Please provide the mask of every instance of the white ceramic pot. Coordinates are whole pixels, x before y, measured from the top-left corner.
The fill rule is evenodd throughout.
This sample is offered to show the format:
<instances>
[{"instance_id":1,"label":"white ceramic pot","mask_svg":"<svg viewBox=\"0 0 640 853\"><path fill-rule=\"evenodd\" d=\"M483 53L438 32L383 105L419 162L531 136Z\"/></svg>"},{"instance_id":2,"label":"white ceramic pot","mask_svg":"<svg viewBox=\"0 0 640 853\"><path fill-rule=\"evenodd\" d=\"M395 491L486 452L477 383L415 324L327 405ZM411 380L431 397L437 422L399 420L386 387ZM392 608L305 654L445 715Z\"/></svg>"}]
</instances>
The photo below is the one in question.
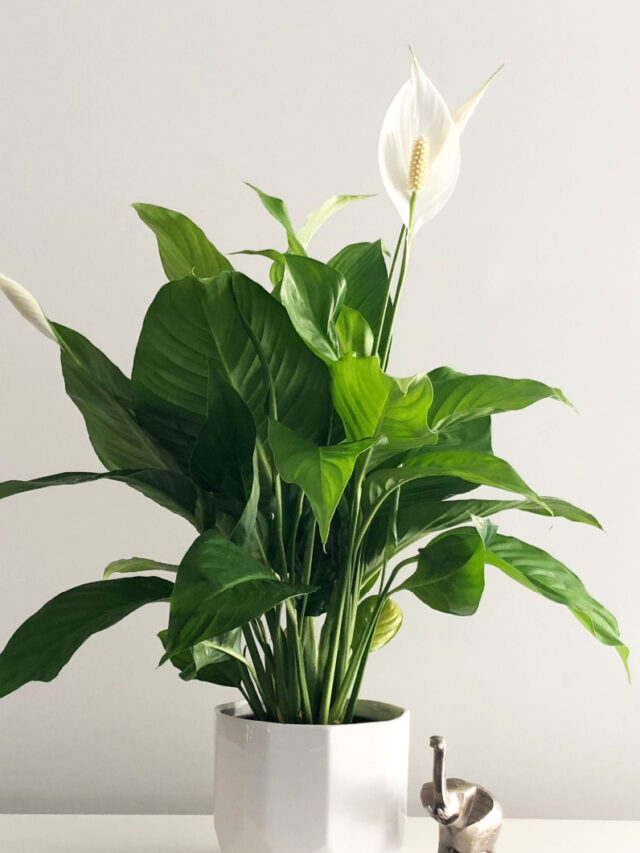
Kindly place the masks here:
<instances>
[{"instance_id":1,"label":"white ceramic pot","mask_svg":"<svg viewBox=\"0 0 640 853\"><path fill-rule=\"evenodd\" d=\"M408 768L409 713L397 706L363 700L358 703L357 716L369 722L332 726L264 723L251 719L249 707L244 703L230 703L217 707L214 816L219 843L223 853L392 853L402 850L405 818Z\"/></svg>"}]
</instances>

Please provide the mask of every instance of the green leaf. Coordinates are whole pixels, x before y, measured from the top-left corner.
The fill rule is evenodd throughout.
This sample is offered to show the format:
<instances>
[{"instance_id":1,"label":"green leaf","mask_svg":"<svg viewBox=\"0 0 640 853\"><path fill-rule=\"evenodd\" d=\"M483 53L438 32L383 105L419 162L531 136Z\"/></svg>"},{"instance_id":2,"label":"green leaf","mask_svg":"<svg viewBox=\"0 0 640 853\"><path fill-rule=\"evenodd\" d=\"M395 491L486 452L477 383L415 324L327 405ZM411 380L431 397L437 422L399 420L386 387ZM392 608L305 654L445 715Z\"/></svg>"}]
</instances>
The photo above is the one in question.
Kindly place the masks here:
<instances>
[{"instance_id":1,"label":"green leaf","mask_svg":"<svg viewBox=\"0 0 640 853\"><path fill-rule=\"evenodd\" d=\"M398 487L413 480L434 477L455 477L479 485L485 485L524 495L542 508L548 510L544 502L522 479L507 462L488 453L460 450L435 451L422 451L399 468L383 468L373 472L367 477L366 484L372 505Z\"/></svg>"},{"instance_id":2,"label":"green leaf","mask_svg":"<svg viewBox=\"0 0 640 853\"><path fill-rule=\"evenodd\" d=\"M429 415L429 423L434 430L440 430L460 421L484 417L490 415L524 408L542 399L549 398L568 403L561 391L536 381L524 379L512 379L488 375L468 375L457 372L447 367L442 367L430 372L434 390L434 399Z\"/></svg>"},{"instance_id":3,"label":"green leaf","mask_svg":"<svg viewBox=\"0 0 640 853\"><path fill-rule=\"evenodd\" d=\"M345 283L343 277L334 269L314 259L292 255L286 255L284 276L279 293L280 300L286 309L297 332L318 356L329 362L336 361L340 358L341 350L336 326L336 322L344 301Z\"/></svg>"},{"instance_id":4,"label":"green leaf","mask_svg":"<svg viewBox=\"0 0 640 853\"><path fill-rule=\"evenodd\" d=\"M297 484L306 495L317 519L322 541L326 543L332 518L353 471L358 456L373 444L373 440L369 439L325 447L320 447L302 438L279 422L271 420L269 424L269 441L277 468L282 478L287 482Z\"/></svg>"},{"instance_id":5,"label":"green leaf","mask_svg":"<svg viewBox=\"0 0 640 853\"><path fill-rule=\"evenodd\" d=\"M176 462L140 427L135 418L133 396L130 380L97 348L81 334L59 324L52 324L61 342L61 363L66 391L83 415L91 443L100 461L109 469L158 468L177 470Z\"/></svg>"},{"instance_id":6,"label":"green leaf","mask_svg":"<svg viewBox=\"0 0 640 853\"><path fill-rule=\"evenodd\" d=\"M240 396L230 384L220 377L212 366L209 375L208 400L208 415L195 443L191 459L191 470L196 481L207 490L225 496L233 497L245 505L252 491L254 476L253 458L256 444L256 427L248 408Z\"/></svg>"},{"instance_id":7,"label":"green leaf","mask_svg":"<svg viewBox=\"0 0 640 853\"><path fill-rule=\"evenodd\" d=\"M484 589L484 546L481 538L474 528L459 528L434 538L425 548L420 549L416 571L397 588L411 591L422 601L435 610L461 616L471 615L476 612Z\"/></svg>"},{"instance_id":8,"label":"green leaf","mask_svg":"<svg viewBox=\"0 0 640 853\"><path fill-rule=\"evenodd\" d=\"M379 329L388 293L388 274L383 252L381 241L369 243L358 243L347 246L328 262L333 267L342 274L346 282L345 304L361 313L375 334ZM390 312L387 310L387 324L390 319Z\"/></svg>"},{"instance_id":9,"label":"green leaf","mask_svg":"<svg viewBox=\"0 0 640 853\"><path fill-rule=\"evenodd\" d=\"M628 673L628 648L622 644L616 619L604 606L590 596L582 581L562 563L541 549L513 537L496 535L487 543L486 560L522 585L552 601L567 606L589 632L603 644L615 647L622 659Z\"/></svg>"},{"instance_id":10,"label":"green leaf","mask_svg":"<svg viewBox=\"0 0 640 853\"><path fill-rule=\"evenodd\" d=\"M334 405L343 423L347 437L352 441L379 434L381 425L393 388L393 380L381 371L378 357L360 358L345 356L335 364L331 365L332 393Z\"/></svg>"},{"instance_id":11,"label":"green leaf","mask_svg":"<svg viewBox=\"0 0 640 853\"><path fill-rule=\"evenodd\" d=\"M461 421L438 432L437 437L437 445L439 450L450 449L462 449L492 453L491 416L468 421Z\"/></svg>"},{"instance_id":12,"label":"green leaf","mask_svg":"<svg viewBox=\"0 0 640 853\"><path fill-rule=\"evenodd\" d=\"M222 650L222 644L226 650L230 647L239 652L240 648L241 629L234 630L213 641L206 641L169 658L170 662L179 670L181 679L185 681L195 680L232 687L240 688L242 667L235 657ZM166 652L166 642L168 631L164 629L158 635Z\"/></svg>"},{"instance_id":13,"label":"green leaf","mask_svg":"<svg viewBox=\"0 0 640 853\"><path fill-rule=\"evenodd\" d=\"M381 468L368 476L367 481L371 495L388 493L405 483L425 477L457 477L480 486L488 486L523 495L544 508L544 502L524 481L507 462L489 453L481 453L471 450L436 450L431 453L423 452L413 457L400 468Z\"/></svg>"},{"instance_id":14,"label":"green leaf","mask_svg":"<svg viewBox=\"0 0 640 853\"><path fill-rule=\"evenodd\" d=\"M529 500L489 500L485 499L439 500L416 500L415 494L409 493L405 494L403 489L400 496L397 519L398 541L394 554L430 533L469 522L472 516L483 518L508 510L515 509L546 516L550 513L554 516L600 528L600 524L593 515L563 500L543 495L541 499L548 510Z\"/></svg>"},{"instance_id":15,"label":"green leaf","mask_svg":"<svg viewBox=\"0 0 640 853\"><path fill-rule=\"evenodd\" d=\"M386 375L381 369L378 357L360 358L346 356L330 366L332 381L332 394L335 407L343 423L347 437L353 441L369 436L385 436L388 440L388 448L383 448L386 454L435 442L436 438L427 425L427 414L432 398L431 382L426 374L403 379L396 379Z\"/></svg>"},{"instance_id":16,"label":"green leaf","mask_svg":"<svg viewBox=\"0 0 640 853\"><path fill-rule=\"evenodd\" d=\"M280 289L284 275L285 261L285 254L268 248L263 250L242 250L233 254L240 254L257 255L265 257L273 261L268 275L273 286L273 295L278 298Z\"/></svg>"},{"instance_id":17,"label":"green leaf","mask_svg":"<svg viewBox=\"0 0 640 853\"><path fill-rule=\"evenodd\" d=\"M210 530L202 534L191 547L180 564L171 603L166 655L170 657L198 643L221 635L262 615L289 598L307 593L312 589L301 584L286 583L278 579L271 569L259 562L242 549L223 537L218 531Z\"/></svg>"},{"instance_id":18,"label":"green leaf","mask_svg":"<svg viewBox=\"0 0 640 853\"><path fill-rule=\"evenodd\" d=\"M193 275L204 278L213 277L223 271L233 269L231 264L208 239L202 230L187 217L175 211L154 205L137 203L132 205L141 219L155 234L164 271L170 281L177 280Z\"/></svg>"},{"instance_id":19,"label":"green leaf","mask_svg":"<svg viewBox=\"0 0 640 853\"><path fill-rule=\"evenodd\" d=\"M305 249L298 238L291 222L287 207L283 200L269 195L265 193L252 184L248 183L246 184L257 193L264 207L285 229L287 235L289 251L299 255L306 255Z\"/></svg>"},{"instance_id":20,"label":"green leaf","mask_svg":"<svg viewBox=\"0 0 640 853\"><path fill-rule=\"evenodd\" d=\"M384 604L375 629L369 652L373 652L387 645L397 634L403 624L403 613L399 606L391 599L387 599ZM369 628L379 601L379 597L375 595L366 598L360 602L357 611L353 642L355 648Z\"/></svg>"},{"instance_id":21,"label":"green leaf","mask_svg":"<svg viewBox=\"0 0 640 853\"><path fill-rule=\"evenodd\" d=\"M410 544L425 535L422 531L424 525L430 523L430 516L421 511L421 507L431 507L435 513L440 512L441 502L453 496L473 491L478 485L453 476L434 476L409 481L401 486L398 503L399 513L396 525L400 542ZM438 434L438 444L432 448L421 448L427 452L441 452L448 449L477 451L491 453L491 421L490 416L472 421L459 423ZM380 568L383 555L392 556L397 551L387 543L387 532L392 521L391 516L393 504L389 498L377 512L367 536L366 553L369 575L374 574ZM380 492L374 488L369 496L365 491L365 505L369 499L376 501ZM406 454L401 457L402 463L408 458Z\"/></svg>"},{"instance_id":22,"label":"green leaf","mask_svg":"<svg viewBox=\"0 0 640 853\"><path fill-rule=\"evenodd\" d=\"M96 473L90 472L68 472L46 476L26 481L11 480L0 483L0 499L23 493L53 486L75 485L104 479L122 482L143 493L165 507L182 516L197 526L197 493L193 483L182 475L168 471L143 469L130 471L112 471Z\"/></svg>"},{"instance_id":23,"label":"green leaf","mask_svg":"<svg viewBox=\"0 0 640 853\"><path fill-rule=\"evenodd\" d=\"M230 535L231 540L240 545L245 545L248 543L256 529L261 494L260 475L257 450L253 453L252 462L251 486L247 494L245 503L241 514ZM266 497L270 499L270 493Z\"/></svg>"},{"instance_id":24,"label":"green leaf","mask_svg":"<svg viewBox=\"0 0 640 853\"><path fill-rule=\"evenodd\" d=\"M105 569L103 575L104 580L111 578L115 573L125 574L152 571L166 571L174 573L178 571L178 566L145 558L134 557L121 559L111 562Z\"/></svg>"},{"instance_id":25,"label":"green leaf","mask_svg":"<svg viewBox=\"0 0 640 853\"><path fill-rule=\"evenodd\" d=\"M120 478L126 483L161 505L185 517L194 524L197 496L194 487L181 476L176 461L147 434L136 421L133 408L133 397L130 380L98 349L78 332L58 324L52 324L61 344L61 363L66 391L83 416L91 443L100 461L109 469L115 471L142 469L155 473L142 478Z\"/></svg>"},{"instance_id":26,"label":"green leaf","mask_svg":"<svg viewBox=\"0 0 640 853\"><path fill-rule=\"evenodd\" d=\"M62 593L51 600L17 629L0 655L0 696L5 696L31 681L49 682L54 679L79 647L92 635L113 625L138 608L149 603L168 600L173 586L169 581L154 577L133 577L85 584Z\"/></svg>"},{"instance_id":27,"label":"green leaf","mask_svg":"<svg viewBox=\"0 0 640 853\"><path fill-rule=\"evenodd\" d=\"M363 316L357 311L343 305L336 323L336 329L342 355L354 355L359 358L365 358L372 355L375 344L374 335Z\"/></svg>"},{"instance_id":28,"label":"green leaf","mask_svg":"<svg viewBox=\"0 0 640 853\"><path fill-rule=\"evenodd\" d=\"M246 667L250 667L250 664L245 656L241 653L240 642L242 635L242 628L236 628L218 638L203 641L192 648L196 672L211 664L231 657L240 662Z\"/></svg>"},{"instance_id":29,"label":"green leaf","mask_svg":"<svg viewBox=\"0 0 640 853\"><path fill-rule=\"evenodd\" d=\"M207 418L210 367L238 393L251 413L260 438L265 438L268 412L268 384L265 378L265 366L272 377L279 418L310 440L326 440L331 409L328 371L297 335L283 306L257 284L239 273L224 273L212 281L202 281L193 278L167 284L159 291L146 316L136 351L132 378L139 422L188 468L195 443Z\"/></svg>"},{"instance_id":30,"label":"green leaf","mask_svg":"<svg viewBox=\"0 0 640 853\"><path fill-rule=\"evenodd\" d=\"M372 195L334 195L324 201L320 207L310 213L305 223L297 234L298 239L305 250L311 239L323 224L343 207L354 201L372 197Z\"/></svg>"}]
</instances>

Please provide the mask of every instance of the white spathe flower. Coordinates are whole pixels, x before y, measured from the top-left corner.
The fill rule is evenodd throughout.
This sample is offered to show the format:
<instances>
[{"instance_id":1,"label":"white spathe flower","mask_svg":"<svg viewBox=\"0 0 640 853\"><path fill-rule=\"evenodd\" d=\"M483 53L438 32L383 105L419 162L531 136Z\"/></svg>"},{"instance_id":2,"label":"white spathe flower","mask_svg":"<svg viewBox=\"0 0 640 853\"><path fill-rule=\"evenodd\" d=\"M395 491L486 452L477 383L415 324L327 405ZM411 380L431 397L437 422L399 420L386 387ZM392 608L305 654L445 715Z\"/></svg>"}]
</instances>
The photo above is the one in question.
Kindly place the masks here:
<instances>
[{"instance_id":1,"label":"white spathe flower","mask_svg":"<svg viewBox=\"0 0 640 853\"><path fill-rule=\"evenodd\" d=\"M495 74L470 98L452 114L440 94L421 68L414 55L411 76L392 101L384 119L379 140L379 166L384 186L406 226L408 226L411 196L415 192L413 227L413 233L438 213L452 194L458 178L460 167L460 153L459 136Z\"/></svg>"},{"instance_id":2,"label":"white spathe flower","mask_svg":"<svg viewBox=\"0 0 640 853\"><path fill-rule=\"evenodd\" d=\"M0 273L0 289L22 316L44 335L52 339L58 344L58 340L41 306L32 294L19 283Z\"/></svg>"}]
</instances>

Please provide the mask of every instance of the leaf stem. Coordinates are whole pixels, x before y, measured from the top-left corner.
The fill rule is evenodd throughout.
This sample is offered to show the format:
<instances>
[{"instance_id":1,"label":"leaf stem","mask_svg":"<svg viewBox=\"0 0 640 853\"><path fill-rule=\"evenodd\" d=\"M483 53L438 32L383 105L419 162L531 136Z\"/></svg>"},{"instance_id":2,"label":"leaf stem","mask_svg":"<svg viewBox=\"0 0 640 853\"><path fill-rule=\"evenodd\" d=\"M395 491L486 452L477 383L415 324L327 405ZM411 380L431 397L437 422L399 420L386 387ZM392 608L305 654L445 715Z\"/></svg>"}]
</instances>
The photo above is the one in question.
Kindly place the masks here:
<instances>
[{"instance_id":1,"label":"leaf stem","mask_svg":"<svg viewBox=\"0 0 640 853\"><path fill-rule=\"evenodd\" d=\"M374 352L378 354L385 324L393 278L402 243L404 239L407 227L403 224L400 231L388 277L388 281L381 318L375 341Z\"/></svg>"},{"instance_id":2,"label":"leaf stem","mask_svg":"<svg viewBox=\"0 0 640 853\"><path fill-rule=\"evenodd\" d=\"M386 370L389 358L392 339L392 333L401 294L407 271L410 251L413 235L414 217L417 194L414 191L411 195L409 209L409 223L405 233L405 239L401 266L399 274L398 282L393 300L389 332L386 340L382 362L382 369Z\"/></svg>"},{"instance_id":3,"label":"leaf stem","mask_svg":"<svg viewBox=\"0 0 640 853\"><path fill-rule=\"evenodd\" d=\"M379 596L376 608L367 629L363 634L352 656L347 673L338 691L330 712L331 718L339 718L344 712L344 708L351 689L356 682L361 666L363 671L360 677L361 683L370 647L379 617L389 595L389 591L396 576L405 566L417 561L417 556L413 556L402 561L393 569L383 590ZM358 699L356 695L353 704Z\"/></svg>"}]
</instances>

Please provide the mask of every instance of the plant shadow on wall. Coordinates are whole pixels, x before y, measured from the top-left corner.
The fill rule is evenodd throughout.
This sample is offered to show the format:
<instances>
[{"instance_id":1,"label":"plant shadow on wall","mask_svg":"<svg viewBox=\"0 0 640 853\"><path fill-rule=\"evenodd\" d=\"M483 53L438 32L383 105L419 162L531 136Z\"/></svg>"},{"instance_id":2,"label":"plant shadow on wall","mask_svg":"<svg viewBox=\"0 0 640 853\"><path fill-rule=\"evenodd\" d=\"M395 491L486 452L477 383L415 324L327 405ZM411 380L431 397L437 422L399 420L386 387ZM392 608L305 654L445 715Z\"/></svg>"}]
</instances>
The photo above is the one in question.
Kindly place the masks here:
<instances>
[{"instance_id":1,"label":"plant shadow on wall","mask_svg":"<svg viewBox=\"0 0 640 853\"><path fill-rule=\"evenodd\" d=\"M184 678L238 687L258 720L329 724L352 722L369 654L389 642L402 626L399 593L409 591L432 609L459 616L474 614L484 591L486 566L494 567L527 588L567 608L590 633L628 659L614 616L590 596L578 577L543 549L498 532L490 517L513 508L599 527L593 515L563 500L539 495L491 447L491 417L548 398L567 403L560 390L532 380L463 374L444 366L402 380L386 374L396 315L414 236L451 196L459 173L461 132L488 84L452 115L414 58L411 77L391 104L381 130L379 157L383 182L403 221L394 256L388 258L380 241L348 245L326 263L308 256L309 241L327 218L358 196L332 196L295 231L283 201L254 188L265 208L286 230L287 249L257 251L270 260L270 292L235 269L194 223L179 213L144 203L133 207L155 234L167 279L148 310L137 345L131 380L80 333L48 319L32 295L11 279L0 277L0 288L28 320L58 345L66 391L83 415L91 442L106 472L68 473L0 484L0 498L50 486L82 483L105 478L122 482L191 522L199 534L178 566L139 557L112 562L101 579L61 593L19 627L0 656L0 696L32 680L51 681L85 640L148 602L169 602L168 625L160 634L164 656ZM510 496L487 500L472 493L480 486L495 487ZM402 560L397 555L432 533L429 544Z\"/></svg>"}]
</instances>

